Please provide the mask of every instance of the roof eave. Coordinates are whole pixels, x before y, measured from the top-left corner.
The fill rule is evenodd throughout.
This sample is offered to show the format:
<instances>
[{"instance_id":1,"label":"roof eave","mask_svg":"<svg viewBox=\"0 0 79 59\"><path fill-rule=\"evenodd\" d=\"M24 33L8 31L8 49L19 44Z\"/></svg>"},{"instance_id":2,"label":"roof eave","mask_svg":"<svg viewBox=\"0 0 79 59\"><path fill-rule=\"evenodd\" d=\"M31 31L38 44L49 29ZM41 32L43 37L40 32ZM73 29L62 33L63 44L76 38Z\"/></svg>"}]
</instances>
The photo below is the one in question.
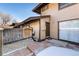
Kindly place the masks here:
<instances>
[{"instance_id":1,"label":"roof eave","mask_svg":"<svg viewBox=\"0 0 79 59\"><path fill-rule=\"evenodd\" d=\"M36 20L42 18L46 17L50 17L50 15L43 15L45 16L41 16L30 17L28 18L22 22L14 26L16 27L24 24L25 23L32 21L28 19L33 19L33 17L35 21ZM35 17L36 17L38 18L35 19Z\"/></svg>"},{"instance_id":2,"label":"roof eave","mask_svg":"<svg viewBox=\"0 0 79 59\"><path fill-rule=\"evenodd\" d=\"M43 6L49 3L39 3L32 11L36 13L41 14L41 11L39 9Z\"/></svg>"}]
</instances>

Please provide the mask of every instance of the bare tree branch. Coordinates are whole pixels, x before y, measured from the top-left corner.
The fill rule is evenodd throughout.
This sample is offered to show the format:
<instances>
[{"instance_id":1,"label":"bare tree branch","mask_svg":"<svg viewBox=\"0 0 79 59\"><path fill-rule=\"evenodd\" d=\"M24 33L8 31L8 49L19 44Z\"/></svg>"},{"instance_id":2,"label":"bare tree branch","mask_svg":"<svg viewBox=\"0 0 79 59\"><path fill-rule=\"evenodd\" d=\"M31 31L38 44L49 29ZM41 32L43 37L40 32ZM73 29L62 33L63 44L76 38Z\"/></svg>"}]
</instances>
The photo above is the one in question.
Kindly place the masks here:
<instances>
[{"instance_id":1,"label":"bare tree branch","mask_svg":"<svg viewBox=\"0 0 79 59\"><path fill-rule=\"evenodd\" d=\"M11 20L11 16L7 14L0 13L0 20L1 20L3 25L9 24L7 23Z\"/></svg>"}]
</instances>

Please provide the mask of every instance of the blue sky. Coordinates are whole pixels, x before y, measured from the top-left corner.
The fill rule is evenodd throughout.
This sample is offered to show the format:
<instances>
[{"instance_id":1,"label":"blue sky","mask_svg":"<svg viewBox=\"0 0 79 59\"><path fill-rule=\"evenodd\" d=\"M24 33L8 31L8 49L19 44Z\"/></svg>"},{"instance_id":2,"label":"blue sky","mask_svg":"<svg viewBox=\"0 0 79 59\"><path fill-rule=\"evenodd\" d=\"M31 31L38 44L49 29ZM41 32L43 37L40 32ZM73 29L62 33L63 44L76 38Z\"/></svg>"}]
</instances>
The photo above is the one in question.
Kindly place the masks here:
<instances>
[{"instance_id":1,"label":"blue sky","mask_svg":"<svg viewBox=\"0 0 79 59\"><path fill-rule=\"evenodd\" d=\"M35 13L31 10L38 4L34 3L0 3L0 13L2 13L9 14L17 19L17 21L22 21L28 18L29 17L39 15Z\"/></svg>"}]
</instances>

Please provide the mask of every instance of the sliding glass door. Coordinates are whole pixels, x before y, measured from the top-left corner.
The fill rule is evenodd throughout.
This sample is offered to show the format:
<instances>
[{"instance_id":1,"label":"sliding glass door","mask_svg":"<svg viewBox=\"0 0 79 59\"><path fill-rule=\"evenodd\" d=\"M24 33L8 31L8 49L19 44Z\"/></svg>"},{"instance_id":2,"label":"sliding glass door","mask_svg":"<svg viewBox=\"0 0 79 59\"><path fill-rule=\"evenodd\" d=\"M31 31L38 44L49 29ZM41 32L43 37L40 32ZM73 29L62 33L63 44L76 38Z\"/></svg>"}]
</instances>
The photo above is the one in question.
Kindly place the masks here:
<instances>
[{"instance_id":1,"label":"sliding glass door","mask_svg":"<svg viewBox=\"0 0 79 59\"><path fill-rule=\"evenodd\" d=\"M59 22L59 39L70 41L79 43L79 20L69 20L71 21L67 21Z\"/></svg>"}]
</instances>

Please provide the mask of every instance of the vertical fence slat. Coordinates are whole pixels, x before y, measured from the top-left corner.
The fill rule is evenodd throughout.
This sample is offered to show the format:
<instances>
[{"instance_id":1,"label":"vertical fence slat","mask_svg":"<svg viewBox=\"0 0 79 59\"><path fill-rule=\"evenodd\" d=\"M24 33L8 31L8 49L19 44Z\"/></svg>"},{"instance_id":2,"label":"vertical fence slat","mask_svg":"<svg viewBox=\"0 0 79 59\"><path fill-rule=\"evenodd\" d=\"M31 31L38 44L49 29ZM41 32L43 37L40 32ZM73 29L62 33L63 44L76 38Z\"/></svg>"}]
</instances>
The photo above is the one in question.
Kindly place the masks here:
<instances>
[{"instance_id":1,"label":"vertical fence slat","mask_svg":"<svg viewBox=\"0 0 79 59\"><path fill-rule=\"evenodd\" d=\"M23 38L22 33L23 30L20 28L15 28L11 29L5 29L3 32L3 42L4 44L7 43L15 41L20 40Z\"/></svg>"}]
</instances>

